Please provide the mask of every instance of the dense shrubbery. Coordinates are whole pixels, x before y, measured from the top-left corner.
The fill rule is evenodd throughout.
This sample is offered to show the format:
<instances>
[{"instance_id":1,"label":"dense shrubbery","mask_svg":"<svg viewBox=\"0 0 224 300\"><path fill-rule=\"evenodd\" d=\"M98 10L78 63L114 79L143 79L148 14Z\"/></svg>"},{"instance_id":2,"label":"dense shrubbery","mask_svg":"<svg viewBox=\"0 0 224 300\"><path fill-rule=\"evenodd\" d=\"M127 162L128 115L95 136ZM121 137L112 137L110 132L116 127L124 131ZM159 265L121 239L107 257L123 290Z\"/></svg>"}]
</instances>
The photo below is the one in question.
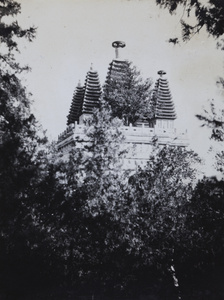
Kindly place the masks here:
<instances>
[{"instance_id":1,"label":"dense shrubbery","mask_svg":"<svg viewBox=\"0 0 224 300\"><path fill-rule=\"evenodd\" d=\"M11 229L4 237L5 244L1 255L3 266L1 270L2 284L9 297L14 285L12 297L32 293L44 299L56 299L58 293L64 299L69 299L69 293L74 296L121 298L155 297L153 299L174 299L181 295L183 299L212 299L214 294L221 299L223 294L220 278L223 272L223 204L224 182L206 178L197 183L192 162L199 160L194 153L180 148L165 147L161 149L156 147L146 167L130 175L120 172L119 145L122 141L119 131L118 121L111 119L109 112L102 109L88 126L87 132L95 142L80 150L75 145L71 152L69 162L62 162L54 149L39 152L35 159L40 162L34 166L36 180L27 187L25 199L14 196L13 201L18 203L18 209L13 211L13 216L7 215L8 222L12 223Z\"/></svg>"}]
</instances>

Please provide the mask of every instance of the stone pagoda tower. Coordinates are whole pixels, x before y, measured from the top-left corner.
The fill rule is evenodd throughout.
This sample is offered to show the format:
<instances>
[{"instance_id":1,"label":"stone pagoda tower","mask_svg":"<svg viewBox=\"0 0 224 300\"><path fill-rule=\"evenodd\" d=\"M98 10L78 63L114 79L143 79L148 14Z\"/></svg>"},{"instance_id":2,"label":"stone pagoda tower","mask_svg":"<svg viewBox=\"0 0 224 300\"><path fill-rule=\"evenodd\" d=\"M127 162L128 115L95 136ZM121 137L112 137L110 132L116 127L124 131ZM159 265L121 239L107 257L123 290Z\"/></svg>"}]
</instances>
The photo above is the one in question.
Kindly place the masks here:
<instances>
[{"instance_id":1,"label":"stone pagoda tower","mask_svg":"<svg viewBox=\"0 0 224 300\"><path fill-rule=\"evenodd\" d=\"M83 99L84 99L85 88L82 85L81 87L81 83L79 82L75 90L72 101L69 113L67 117L67 126L76 122L79 123L79 117L81 116L82 112Z\"/></svg>"},{"instance_id":2,"label":"stone pagoda tower","mask_svg":"<svg viewBox=\"0 0 224 300\"><path fill-rule=\"evenodd\" d=\"M173 130L174 128L174 121L176 118L175 106L172 100L172 96L169 87L168 80L163 76L167 74L166 73L165 71L160 71L157 73L161 76L156 81L153 95L155 107L155 118L153 123L158 133L159 132L168 132Z\"/></svg>"},{"instance_id":3,"label":"stone pagoda tower","mask_svg":"<svg viewBox=\"0 0 224 300\"><path fill-rule=\"evenodd\" d=\"M90 69L91 70L87 73L85 83L85 91L83 100L81 120L87 115L87 116L92 114L93 113L93 109L99 107L100 102L101 91L101 87L99 79L98 72L93 70L92 64Z\"/></svg>"},{"instance_id":4,"label":"stone pagoda tower","mask_svg":"<svg viewBox=\"0 0 224 300\"><path fill-rule=\"evenodd\" d=\"M93 70L92 64L90 70L87 74L84 86L81 86L81 83L79 82L75 90L72 101L69 113L67 117L67 125L73 124L77 122L78 124L83 122L83 120L87 117L92 114L94 108L95 108L99 107L99 103L101 94L101 87L99 79L98 72Z\"/></svg>"}]
</instances>

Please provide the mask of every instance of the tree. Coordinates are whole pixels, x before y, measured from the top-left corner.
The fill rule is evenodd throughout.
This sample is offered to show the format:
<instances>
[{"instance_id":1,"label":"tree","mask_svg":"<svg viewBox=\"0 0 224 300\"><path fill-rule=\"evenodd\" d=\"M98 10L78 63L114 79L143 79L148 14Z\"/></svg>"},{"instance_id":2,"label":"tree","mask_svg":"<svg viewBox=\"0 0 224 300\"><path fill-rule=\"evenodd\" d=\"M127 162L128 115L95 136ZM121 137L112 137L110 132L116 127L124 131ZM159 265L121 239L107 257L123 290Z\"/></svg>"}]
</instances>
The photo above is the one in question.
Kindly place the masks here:
<instances>
[{"instance_id":1,"label":"tree","mask_svg":"<svg viewBox=\"0 0 224 300\"><path fill-rule=\"evenodd\" d=\"M113 119L109 110L102 106L100 110L95 110L93 115L86 122L86 128L85 132L88 142L76 142L71 151L68 162L60 161L58 154L52 162L47 161L43 165L43 173L33 193L32 217L37 233L42 235L41 243L37 243L35 250L41 254L46 266L45 275L52 268L56 284L66 285L79 291L79 293L97 294L108 292L114 293L124 277L123 267L125 259L125 247L122 241L122 229L124 225L120 221L123 204L123 192L126 181L124 178L125 174L120 171L123 154L125 150L122 146L123 136L119 129L121 121L117 119ZM42 243L45 247L45 252L42 252ZM54 270L54 265L58 267Z\"/></svg>"},{"instance_id":2,"label":"tree","mask_svg":"<svg viewBox=\"0 0 224 300\"><path fill-rule=\"evenodd\" d=\"M115 71L115 75L109 77L104 87L104 99L111 107L113 117L117 117L123 120L126 126L130 123L135 124L138 119L148 121L153 118L154 114L154 110L153 101L151 100L152 90L151 91L152 81L148 79L144 81L141 76L139 71L129 62L125 62L120 67L119 71Z\"/></svg>"},{"instance_id":3,"label":"tree","mask_svg":"<svg viewBox=\"0 0 224 300\"><path fill-rule=\"evenodd\" d=\"M24 292L27 284L35 281L34 269L36 265L32 255L32 246L30 246L30 242L33 231L27 229L31 228L32 220L32 201L30 195L39 174L38 167L39 163L36 159L39 148L45 141L44 135L42 136L37 132L41 130L34 116L31 111L31 105L30 96L16 74L28 68L22 66L16 62L15 53L19 52L18 45L19 39L24 37L30 41L35 37L35 28L22 29L16 21L9 22L20 12L20 4L12 0L2 0L0 3L0 16L1 20L0 31L1 52L0 55L0 133L1 137L0 144L0 208L1 253L0 257L1 269L0 273L1 281L0 293L4 293L10 298L19 297L19 292Z\"/></svg>"},{"instance_id":4,"label":"tree","mask_svg":"<svg viewBox=\"0 0 224 300\"><path fill-rule=\"evenodd\" d=\"M214 145L210 147L210 151L216 152L214 156L215 160L214 166L217 171L221 173L222 177L224 173L224 152L222 146L222 144L224 140L224 126L223 117L224 109L220 109L216 108L218 107L217 103L215 104L214 100L210 100L212 101L209 101L209 108L204 109L202 114L195 115L202 123L201 127L205 127L209 129L210 131L210 139L214 141L215 143Z\"/></svg>"},{"instance_id":5,"label":"tree","mask_svg":"<svg viewBox=\"0 0 224 300\"><path fill-rule=\"evenodd\" d=\"M152 289L158 289L157 294L161 293L161 299L166 298L172 294L176 295L175 286L178 290L179 296L175 295L179 299L181 299L179 283L178 282L179 275L177 271L179 255L182 251L182 256L186 251L186 244L182 243L182 236L185 230L186 214L185 205L191 198L196 180L196 171L192 163L198 161L197 155L193 152L181 148L165 147L164 148L155 150L150 158L146 168L140 170L131 178L130 183L129 200L131 208L128 215L130 225L127 228L127 235L129 239L131 250L138 254L142 265L147 267L148 271L145 275L146 281L152 284Z\"/></svg>"},{"instance_id":6,"label":"tree","mask_svg":"<svg viewBox=\"0 0 224 300\"><path fill-rule=\"evenodd\" d=\"M16 62L15 57L15 52L19 52L18 43L18 39L25 37L30 42L34 39L36 30L33 26L27 29L22 29L19 25L17 21L14 21L9 24L3 20L8 17L13 17L13 18L21 12L21 4L13 0L1 0L0 5L0 18L1 22L0 29L0 41L4 48L5 52L3 50L0 54L1 71L4 75L4 70L10 73L14 71L16 73L20 72L25 69L29 68L20 66L20 64Z\"/></svg>"},{"instance_id":7,"label":"tree","mask_svg":"<svg viewBox=\"0 0 224 300\"><path fill-rule=\"evenodd\" d=\"M214 101L210 101L210 106L208 111L208 109L204 109L204 111L202 115L196 115L197 118L201 121L202 121L202 127L205 126L206 126L211 129L211 133L210 135L211 139L221 142L224 141L224 124L222 120L222 116L224 112L224 109L220 110L217 109L214 103Z\"/></svg>"},{"instance_id":8,"label":"tree","mask_svg":"<svg viewBox=\"0 0 224 300\"><path fill-rule=\"evenodd\" d=\"M199 33L202 28L205 27L208 33L211 34L214 38L218 38L223 36L224 32L224 5L223 1L211 0L204 2L200 0L156 0L156 3L162 7L168 9L171 14L175 12L179 6L183 7L184 14L181 20L182 32L182 37L184 41L189 40L194 34ZM195 19L195 24L191 25L184 20L184 17L190 18L193 12Z\"/></svg>"},{"instance_id":9,"label":"tree","mask_svg":"<svg viewBox=\"0 0 224 300\"><path fill-rule=\"evenodd\" d=\"M112 276L115 281L115 274L110 274L110 269L106 269L111 267L110 256L120 247L119 242L120 241L119 234L120 229L119 216L122 204L122 187L124 183L124 174L120 172L122 157L125 151L122 145L124 138L119 129L121 122L117 119L112 118L108 108L102 107L99 111L95 111L92 116L86 123L86 132L89 142L85 144L81 150L75 148L70 157L70 162L68 168L69 172L67 177L68 183L68 200L75 205L80 202L82 213L82 226L78 226L83 229L83 240L80 241L80 257L83 257L80 271L83 279L87 280L90 275L89 283L92 287L91 280L102 289L103 283L107 285L111 284ZM116 281L120 280L117 277Z\"/></svg>"},{"instance_id":10,"label":"tree","mask_svg":"<svg viewBox=\"0 0 224 300\"><path fill-rule=\"evenodd\" d=\"M224 188L224 182L215 178L207 178L205 177L199 181L193 193L193 196L188 203L186 207L187 216L186 219L186 233L183 237L184 242L187 246L187 250L182 258L181 266L179 271L183 289L186 299L222 299L224 294L222 279L224 275L224 264L223 253L224 241L223 237L224 211L224 204L223 200Z\"/></svg>"},{"instance_id":11,"label":"tree","mask_svg":"<svg viewBox=\"0 0 224 300\"><path fill-rule=\"evenodd\" d=\"M0 62L1 66L0 71L0 106L1 110L0 121L1 143L0 147L1 155L1 185L2 189L1 193L4 198L10 198L10 194L15 192L19 194L21 190L26 184L26 178L25 173L30 174L29 166L38 142L37 130L36 128L37 124L35 118L31 112L30 107L30 102L28 94L25 88L23 87L15 73L24 70L15 60L14 51L18 51L18 47L16 39L22 37L26 37L31 41L34 36L35 31L34 27L27 30L21 29L16 21L9 25L2 21L0 31L0 39L5 49L4 53L0 53ZM14 1L9 0L1 1L1 20L5 17L17 15L20 11L20 4ZM22 170L25 171L23 180L21 177ZM10 190L10 183L12 185Z\"/></svg>"},{"instance_id":12,"label":"tree","mask_svg":"<svg viewBox=\"0 0 224 300\"><path fill-rule=\"evenodd\" d=\"M182 283L183 292L186 298L197 299L222 299L224 294L222 282L224 266L223 259L223 196L223 180L219 181L215 178L205 178L199 181L194 191L193 195L186 207L186 235L183 236L184 240L184 244L188 245L180 266L179 272ZM200 32L203 26L209 34L218 40L217 45L223 51L224 18L224 1L209 0L205 2L196 0L190 1L181 0L177 1L167 0L156 0L156 3L169 10L171 14L176 11L177 7L182 6L185 12L184 16L189 17L194 13L195 21L194 25L188 23L187 18L181 20L182 30L182 37L184 41L188 40L195 34ZM202 126L205 126L211 130L210 138L222 145L224 139L223 132L224 125L222 117L223 113L223 109L218 109L213 100L211 100L209 109L204 109L203 113L196 117L202 122ZM216 160L216 169L223 174L223 162L224 154L222 149L215 154ZM220 78L218 83L223 87L223 78Z\"/></svg>"}]
</instances>

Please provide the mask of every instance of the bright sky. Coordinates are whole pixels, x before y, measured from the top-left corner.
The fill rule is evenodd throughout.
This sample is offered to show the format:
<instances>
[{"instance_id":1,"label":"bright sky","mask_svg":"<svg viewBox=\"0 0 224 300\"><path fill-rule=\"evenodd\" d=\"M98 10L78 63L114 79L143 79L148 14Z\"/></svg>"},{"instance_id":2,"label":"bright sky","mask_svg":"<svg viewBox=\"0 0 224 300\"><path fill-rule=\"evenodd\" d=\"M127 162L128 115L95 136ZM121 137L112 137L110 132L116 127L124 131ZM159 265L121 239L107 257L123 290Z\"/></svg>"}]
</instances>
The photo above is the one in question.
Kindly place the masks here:
<instances>
[{"instance_id":1,"label":"bright sky","mask_svg":"<svg viewBox=\"0 0 224 300\"><path fill-rule=\"evenodd\" d=\"M56 138L66 127L66 118L71 104L72 96L79 79L83 82L92 62L98 73L103 84L109 64L114 57L114 50L111 45L114 40L121 40L126 42L126 48L122 49L122 57L131 60L142 73L144 78L151 77L154 82L158 78L157 71L162 69L166 71L178 117L176 127L182 130L187 129L192 147L205 151L208 147L208 141L207 134L203 129L199 129L200 124L195 117L195 113L202 113L202 106L210 99L221 101L221 92L216 85L217 78L223 74L223 53L216 49L216 41L208 37L207 33L202 32L187 43L175 45L168 43L169 38L180 37L180 19L183 13L182 9L174 16L170 16L168 12L157 7L154 0L19 0L22 4L22 13L19 17L19 23L23 26L34 25L38 27L37 36L33 43L24 43L21 48L20 60L30 65L32 72L25 75L29 91L33 94L34 104L37 116L48 133L49 138Z\"/></svg>"}]
</instances>

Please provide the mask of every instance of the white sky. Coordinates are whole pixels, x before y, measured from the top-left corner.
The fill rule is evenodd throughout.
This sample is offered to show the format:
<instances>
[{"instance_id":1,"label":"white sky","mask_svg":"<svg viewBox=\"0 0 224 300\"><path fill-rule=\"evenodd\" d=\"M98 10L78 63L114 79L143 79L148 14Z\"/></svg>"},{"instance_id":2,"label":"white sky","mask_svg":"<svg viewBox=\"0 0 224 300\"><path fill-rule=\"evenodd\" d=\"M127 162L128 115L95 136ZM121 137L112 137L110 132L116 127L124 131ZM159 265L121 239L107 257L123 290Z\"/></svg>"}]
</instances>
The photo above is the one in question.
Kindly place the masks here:
<instances>
[{"instance_id":1,"label":"white sky","mask_svg":"<svg viewBox=\"0 0 224 300\"><path fill-rule=\"evenodd\" d=\"M169 38L180 37L180 19L183 12L181 8L175 16L170 16L168 11L161 9L155 4L155 0L19 0L22 4L22 14L17 18L22 26L34 25L38 27L37 36L33 43L24 43L21 47L21 61L30 65L32 72L25 75L28 88L33 95L36 116L40 119L43 126L48 132L49 138L56 138L66 127L66 118L71 104L72 96L79 79L83 82L92 62L98 73L103 84L109 64L114 57L114 50L111 45L114 40L121 40L126 42L126 48L122 49L122 56L132 61L142 73L143 77L151 77L154 82L158 78L157 71L162 69L166 71L178 117L176 124L177 129L187 129L191 143L193 148L207 151L208 145L207 134L203 129L199 129L200 124L193 115L202 112L202 107L208 100L213 98L220 102L222 98L221 92L215 84L218 77L223 75L223 52L216 49L216 41L208 37L207 32L202 32L187 43L175 45L168 43Z\"/></svg>"}]
</instances>

